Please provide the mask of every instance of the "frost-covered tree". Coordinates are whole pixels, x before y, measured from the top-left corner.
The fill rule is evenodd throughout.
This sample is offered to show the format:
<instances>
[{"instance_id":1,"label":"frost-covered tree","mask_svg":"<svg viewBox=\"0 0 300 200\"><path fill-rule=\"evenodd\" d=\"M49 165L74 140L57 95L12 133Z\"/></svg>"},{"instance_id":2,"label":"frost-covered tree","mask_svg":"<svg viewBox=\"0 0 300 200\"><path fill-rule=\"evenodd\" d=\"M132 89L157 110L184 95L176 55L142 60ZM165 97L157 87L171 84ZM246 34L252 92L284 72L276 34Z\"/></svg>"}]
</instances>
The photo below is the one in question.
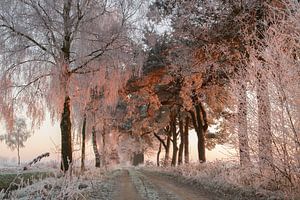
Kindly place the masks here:
<instances>
[{"instance_id":1,"label":"frost-covered tree","mask_svg":"<svg viewBox=\"0 0 300 200\"><path fill-rule=\"evenodd\" d=\"M9 133L4 135L0 135L0 141L4 141L6 144L12 151L16 149L17 151L18 165L20 165L20 148L21 148L25 147L25 143L30 136L30 132L27 130L27 126L24 118L16 118L14 123L12 131Z\"/></svg>"},{"instance_id":2,"label":"frost-covered tree","mask_svg":"<svg viewBox=\"0 0 300 200\"><path fill-rule=\"evenodd\" d=\"M28 116L33 120L33 124L38 125L43 121L46 109L50 110L52 118L60 120L61 134L62 163L61 169L67 171L72 160L71 117L72 113L73 97L80 86L77 82L78 77L97 72L106 63L102 60L118 62L118 58L112 58L110 53L116 50L126 52L130 51L128 40L133 24L136 20L135 15L141 3L140 1L128 0L115 0L111 1L93 0L34 1L30 0L14 1L5 0L0 2L0 26L1 32L0 41L1 45L0 58L1 63L0 78L1 83L0 92L1 118L5 119L7 125L11 127L13 113L21 109L27 109Z\"/></svg>"},{"instance_id":3,"label":"frost-covered tree","mask_svg":"<svg viewBox=\"0 0 300 200\"><path fill-rule=\"evenodd\" d=\"M259 160L262 173L271 168L274 174L279 174L287 184L293 187L299 179L294 170L296 169L299 161L296 155L299 153L299 129L297 130L296 125L298 120L299 102L295 99L299 99L299 47L297 38L299 35L299 1L288 1L276 2L271 1L262 5L265 9L263 24L264 31L262 36L258 35L256 40L260 41L258 46L250 56L251 60L257 67L252 70L259 75L256 79L262 79L259 84L264 83L264 87L257 85L257 92L258 117Z\"/></svg>"},{"instance_id":4,"label":"frost-covered tree","mask_svg":"<svg viewBox=\"0 0 300 200\"><path fill-rule=\"evenodd\" d=\"M241 165L246 166L250 159L254 161L251 166L256 164L262 175L265 185L269 185L273 181L281 182L281 186L286 185L294 187L297 183L298 178L295 171L297 164L297 153L299 146L298 132L296 128L297 117L297 113L299 105L297 100L299 93L298 87L299 83L296 79L299 79L299 47L297 39L299 32L298 25L299 12L299 2L286 0L288 1L253 1L252 4L244 5L245 11L237 14L233 19L242 29L241 35L243 47L239 52L241 61L233 77L233 83L231 86L236 96L236 105L237 115L233 122L238 129L238 134Z\"/></svg>"},{"instance_id":5,"label":"frost-covered tree","mask_svg":"<svg viewBox=\"0 0 300 200\"><path fill-rule=\"evenodd\" d=\"M97 76L81 76L79 81L81 85L80 91L77 91L78 94L85 94L83 95L77 95L73 98L74 106L74 112L76 112L76 116L74 116L74 121L76 121L76 132L81 133L82 158L84 161L84 148L85 142L91 139L96 160L99 160L95 163L103 163L104 165L110 161L105 161L113 151L113 149L105 146L114 127L107 127L108 124L114 124L116 120L115 112L119 99L118 91L123 87L132 73L130 66L131 63L127 60L132 58L130 54L126 54L127 58L122 60L124 66L110 66L104 67L101 71L97 73ZM104 151L107 147L110 151ZM85 124L85 128L83 128L82 124ZM85 141L84 140L83 132L85 136Z\"/></svg>"},{"instance_id":6,"label":"frost-covered tree","mask_svg":"<svg viewBox=\"0 0 300 200\"><path fill-rule=\"evenodd\" d=\"M257 62L258 66L257 75L257 93L258 115L258 137L259 153L258 151L260 165L263 170L266 166L273 165L272 141L271 122L271 106L269 97L268 78L268 71L263 59L259 54L257 58L261 62ZM267 24L265 22L267 14L267 6L266 2L262 1L257 1L256 22L256 27L257 41L255 42L262 44L258 47L256 47L258 51L264 51L264 45L265 32L267 28ZM263 49L259 49L260 46Z\"/></svg>"},{"instance_id":7,"label":"frost-covered tree","mask_svg":"<svg viewBox=\"0 0 300 200\"><path fill-rule=\"evenodd\" d=\"M223 1L189 1L185 2L179 1L171 1L157 0L152 5L149 15L150 19L156 21L160 21L165 18L170 21L172 29L172 47L169 51L168 61L168 66L171 76L178 77L182 80L182 84L180 94L180 98L182 98L184 109L191 113L191 121L197 133L198 139L199 162L206 162L205 153L206 137L211 137L207 133L208 125L215 121L223 120L225 122L223 114L226 114L226 110L228 101L228 91L229 79L235 67L234 60L232 54L237 51L238 47L233 44L235 37L236 29L230 29L229 17L239 5L238 3ZM227 134L217 134L223 138ZM223 133L227 131L222 130Z\"/></svg>"}]
</instances>

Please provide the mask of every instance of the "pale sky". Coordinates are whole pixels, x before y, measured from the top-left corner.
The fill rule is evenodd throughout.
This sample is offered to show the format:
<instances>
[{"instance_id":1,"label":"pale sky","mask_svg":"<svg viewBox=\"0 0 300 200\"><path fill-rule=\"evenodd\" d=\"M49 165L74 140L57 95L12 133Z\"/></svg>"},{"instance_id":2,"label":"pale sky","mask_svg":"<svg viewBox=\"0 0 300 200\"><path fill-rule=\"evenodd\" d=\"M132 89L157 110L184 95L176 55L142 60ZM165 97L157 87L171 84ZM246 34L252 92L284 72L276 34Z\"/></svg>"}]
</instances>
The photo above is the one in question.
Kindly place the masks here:
<instances>
[{"instance_id":1,"label":"pale sky","mask_svg":"<svg viewBox=\"0 0 300 200\"><path fill-rule=\"evenodd\" d=\"M53 155L55 151L56 147L54 146L56 145L60 146L60 135L59 124L54 124L53 126L49 118L46 119L46 120L39 130L36 130L31 136L25 143L25 147L20 150L21 163L23 161L30 161L39 155L44 153L49 152L51 156L50 159L58 159L57 156ZM0 158L16 159L17 157L17 150L11 151L4 142L0 142ZM6 132L2 129L1 128L0 133L1 134L5 133Z\"/></svg>"},{"instance_id":2,"label":"pale sky","mask_svg":"<svg viewBox=\"0 0 300 200\"><path fill-rule=\"evenodd\" d=\"M25 142L25 147L20 150L21 162L25 163L32 160L39 155L50 151L50 157L42 160L48 162L52 160L60 161L60 155L58 152L58 148L60 148L60 132L59 123L52 124L48 117L39 130L36 130L34 134ZM209 161L213 161L217 159L222 159L230 157L231 154L235 154L235 151L226 146L218 145L211 151L206 150L207 160ZM6 159L11 160L17 160L17 151L12 151L8 148L4 142L0 142L0 162ZM190 143L191 161L197 161L197 149L196 151L197 143L197 139L196 135L194 131L190 131ZM89 140L88 142L87 147L87 156L93 156L92 147ZM0 135L6 132L1 128Z\"/></svg>"}]
</instances>

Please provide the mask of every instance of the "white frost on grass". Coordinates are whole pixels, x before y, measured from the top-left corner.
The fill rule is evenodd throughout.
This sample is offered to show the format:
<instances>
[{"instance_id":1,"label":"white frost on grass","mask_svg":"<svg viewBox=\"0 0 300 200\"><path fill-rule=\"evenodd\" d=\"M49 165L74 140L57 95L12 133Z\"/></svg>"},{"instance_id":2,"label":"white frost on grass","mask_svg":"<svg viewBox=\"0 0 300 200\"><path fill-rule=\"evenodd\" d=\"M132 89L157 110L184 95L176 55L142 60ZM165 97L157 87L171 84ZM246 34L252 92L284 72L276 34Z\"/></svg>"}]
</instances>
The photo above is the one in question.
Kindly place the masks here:
<instances>
[{"instance_id":1,"label":"white frost on grass","mask_svg":"<svg viewBox=\"0 0 300 200\"><path fill-rule=\"evenodd\" d=\"M31 199L66 199L64 198L70 199L74 198L75 199L85 199L83 193L84 190L79 190L79 185L84 183L84 181L75 178L71 179L64 177L59 178L57 177L52 177L42 180L38 181L38 180L34 183L23 188L20 188L11 192L10 199L18 199L22 200ZM88 181L86 184L89 185Z\"/></svg>"},{"instance_id":2,"label":"white frost on grass","mask_svg":"<svg viewBox=\"0 0 300 200\"><path fill-rule=\"evenodd\" d=\"M97 181L98 182L102 180L103 174L102 170L96 169L87 171L84 175L76 174L78 175L72 174L71 176L67 174L64 176L58 172L54 173L54 176L43 179L34 179L32 184L26 183L22 183L18 184L18 190L12 190L9 194L9 199L17 199L24 200L31 199L35 200L44 199L87 199L86 196L88 196L90 188L92 188L93 184ZM0 194L0 199L4 198L6 194L3 190Z\"/></svg>"},{"instance_id":3,"label":"white frost on grass","mask_svg":"<svg viewBox=\"0 0 300 200\"><path fill-rule=\"evenodd\" d=\"M202 188L208 191L212 191L220 196L224 196L224 198L243 199L250 199L248 198L257 199L284 199L284 194L280 191L270 191L259 187L259 180L258 182L259 173L253 168L248 168L243 170L237 165L235 163L222 161L217 161L213 162L203 163L200 164L196 163L174 167L157 167L153 166L149 167L145 167L144 169L151 172L157 173L162 176L168 177L174 179L178 181Z\"/></svg>"},{"instance_id":4,"label":"white frost on grass","mask_svg":"<svg viewBox=\"0 0 300 200\"><path fill-rule=\"evenodd\" d=\"M121 170L116 169L116 170L108 172L106 172L104 176L99 179L94 179L90 188L88 189L87 194L87 199L92 200L112 200L115 192L116 192L116 180L119 175L120 177L121 171Z\"/></svg>"}]
</instances>

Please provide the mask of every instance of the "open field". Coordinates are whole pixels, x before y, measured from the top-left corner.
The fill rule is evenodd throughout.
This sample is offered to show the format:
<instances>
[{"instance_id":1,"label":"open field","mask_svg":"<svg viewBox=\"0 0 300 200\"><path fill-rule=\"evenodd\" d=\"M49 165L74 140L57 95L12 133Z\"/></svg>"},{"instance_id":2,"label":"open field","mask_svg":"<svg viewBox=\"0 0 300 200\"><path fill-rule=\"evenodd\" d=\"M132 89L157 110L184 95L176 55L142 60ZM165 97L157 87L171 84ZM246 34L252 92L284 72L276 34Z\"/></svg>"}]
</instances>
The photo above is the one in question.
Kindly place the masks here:
<instances>
[{"instance_id":1,"label":"open field","mask_svg":"<svg viewBox=\"0 0 300 200\"><path fill-rule=\"evenodd\" d=\"M0 173L0 191L3 190L7 190L9 187L9 190L14 190L20 187L24 187L25 186L33 183L34 182L54 175L54 173L50 171L17 171L13 172L13 170L9 169L4 169L0 171L2 171L7 171L3 173L3 172Z\"/></svg>"}]
</instances>

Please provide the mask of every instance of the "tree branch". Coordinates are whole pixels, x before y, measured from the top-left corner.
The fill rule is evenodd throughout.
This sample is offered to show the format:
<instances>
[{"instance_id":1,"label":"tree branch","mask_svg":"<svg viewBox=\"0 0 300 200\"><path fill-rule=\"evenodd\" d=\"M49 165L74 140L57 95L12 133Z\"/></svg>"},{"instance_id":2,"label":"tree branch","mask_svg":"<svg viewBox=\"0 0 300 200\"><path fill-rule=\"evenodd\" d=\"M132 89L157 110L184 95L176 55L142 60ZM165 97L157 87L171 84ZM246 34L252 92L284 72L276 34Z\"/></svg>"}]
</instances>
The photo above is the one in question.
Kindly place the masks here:
<instances>
[{"instance_id":1,"label":"tree branch","mask_svg":"<svg viewBox=\"0 0 300 200\"><path fill-rule=\"evenodd\" d=\"M31 59L29 60L25 60L18 63L13 64L6 69L5 71L8 72L11 70L12 70L16 67L20 65L21 65L32 62L45 62L49 63L53 65L55 65L55 63L51 62L53 61L38 59Z\"/></svg>"},{"instance_id":2,"label":"tree branch","mask_svg":"<svg viewBox=\"0 0 300 200\"><path fill-rule=\"evenodd\" d=\"M87 60L81 65L71 70L70 73L75 73L79 70L87 66L89 63L103 55L106 51L109 46L118 38L116 37L114 37L110 42L106 44L103 48L99 49L96 50L87 55L86 57L91 57L91 58Z\"/></svg>"},{"instance_id":3,"label":"tree branch","mask_svg":"<svg viewBox=\"0 0 300 200\"><path fill-rule=\"evenodd\" d=\"M198 130L198 127L196 117L194 111L190 110L189 112L191 116L194 128L194 129Z\"/></svg>"},{"instance_id":4,"label":"tree branch","mask_svg":"<svg viewBox=\"0 0 300 200\"><path fill-rule=\"evenodd\" d=\"M5 24L1 24L0 27L3 27L8 29L20 36L24 38L25 38L30 41L36 45L42 50L46 52L51 54L52 56L51 52L49 52L47 48L42 45L33 38L21 32L16 30L16 29L11 26L9 26Z\"/></svg>"},{"instance_id":5,"label":"tree branch","mask_svg":"<svg viewBox=\"0 0 300 200\"><path fill-rule=\"evenodd\" d=\"M164 140L161 138L160 138L158 134L154 132L154 135L160 142L164 147L166 149L167 149L167 145L166 145Z\"/></svg>"},{"instance_id":6,"label":"tree branch","mask_svg":"<svg viewBox=\"0 0 300 200\"><path fill-rule=\"evenodd\" d=\"M13 87L19 88L17 87L21 87L21 88L14 97L13 100L15 100L18 96L20 94L28 87L34 83L40 80L41 79L52 75L50 72L49 74L45 74L37 77L31 81L26 84L22 85L17 85Z\"/></svg>"}]
</instances>

